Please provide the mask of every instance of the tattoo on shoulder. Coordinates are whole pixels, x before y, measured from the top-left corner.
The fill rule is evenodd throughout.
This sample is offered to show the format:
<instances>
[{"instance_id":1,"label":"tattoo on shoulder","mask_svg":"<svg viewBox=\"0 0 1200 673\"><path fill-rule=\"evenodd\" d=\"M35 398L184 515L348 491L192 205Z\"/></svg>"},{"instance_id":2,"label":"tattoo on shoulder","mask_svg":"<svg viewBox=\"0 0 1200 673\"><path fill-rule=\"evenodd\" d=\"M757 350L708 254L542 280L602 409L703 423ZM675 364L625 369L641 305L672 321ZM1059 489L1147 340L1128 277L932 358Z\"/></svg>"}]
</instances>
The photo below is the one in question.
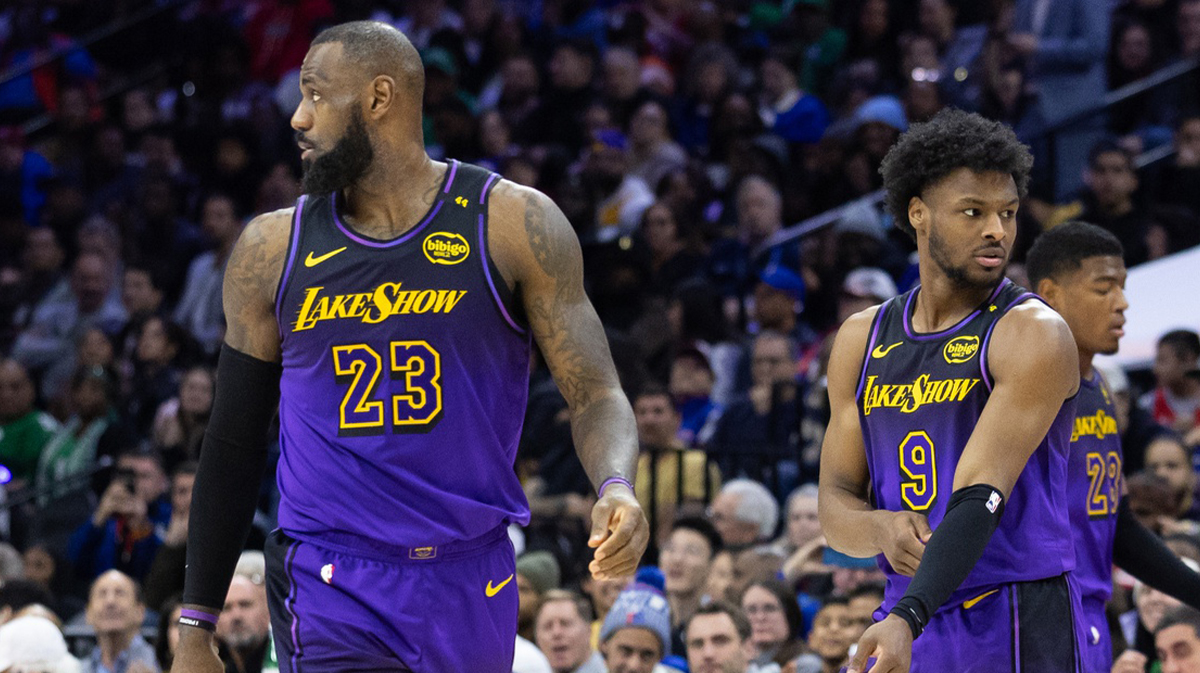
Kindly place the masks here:
<instances>
[{"instance_id":1,"label":"tattoo on shoulder","mask_svg":"<svg viewBox=\"0 0 1200 673\"><path fill-rule=\"evenodd\" d=\"M548 359L566 398L577 408L587 408L597 392L614 385L615 375L611 370L607 341L602 326L584 295L582 261L576 246L574 230L564 221L555 222L553 218L562 219L562 215L546 205L543 197L531 192L525 196L525 227L529 246L542 272L552 280L553 293L526 297L526 308L536 340Z\"/></svg>"},{"instance_id":2,"label":"tattoo on shoulder","mask_svg":"<svg viewBox=\"0 0 1200 673\"><path fill-rule=\"evenodd\" d=\"M548 230L545 208L534 193L529 193L525 198L525 213L524 222L529 244L536 260L540 268L549 275L555 275L553 264L556 252L552 249L551 236Z\"/></svg>"},{"instance_id":3,"label":"tattoo on shoulder","mask_svg":"<svg viewBox=\"0 0 1200 673\"><path fill-rule=\"evenodd\" d=\"M264 330L264 321L274 323L273 307L275 294L289 240L292 209L261 215L246 226L238 240L228 262L224 279L224 305L227 322L226 341L243 351L260 357L278 348L277 343L259 343Z\"/></svg>"},{"instance_id":4,"label":"tattoo on shoulder","mask_svg":"<svg viewBox=\"0 0 1200 673\"><path fill-rule=\"evenodd\" d=\"M264 290L264 296L273 297L290 234L292 210L280 210L261 216L245 228L231 256L226 275L232 274L239 285Z\"/></svg>"}]
</instances>

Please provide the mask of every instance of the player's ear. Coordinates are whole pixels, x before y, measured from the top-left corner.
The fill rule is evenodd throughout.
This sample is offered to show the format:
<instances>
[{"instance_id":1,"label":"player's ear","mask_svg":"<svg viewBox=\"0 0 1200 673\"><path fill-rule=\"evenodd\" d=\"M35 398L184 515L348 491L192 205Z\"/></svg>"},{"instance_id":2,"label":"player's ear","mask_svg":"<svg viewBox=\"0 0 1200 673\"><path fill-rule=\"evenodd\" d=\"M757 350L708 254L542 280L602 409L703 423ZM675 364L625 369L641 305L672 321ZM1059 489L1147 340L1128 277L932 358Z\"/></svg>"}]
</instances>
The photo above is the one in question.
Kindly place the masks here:
<instances>
[{"instance_id":1,"label":"player's ear","mask_svg":"<svg viewBox=\"0 0 1200 673\"><path fill-rule=\"evenodd\" d=\"M387 75L379 75L372 80L369 87L368 96L369 115L374 118L382 117L396 102L397 90L395 79Z\"/></svg>"},{"instance_id":2,"label":"player's ear","mask_svg":"<svg viewBox=\"0 0 1200 673\"><path fill-rule=\"evenodd\" d=\"M928 223L928 207L919 196L915 196L910 199L908 206L908 211L909 221L917 232L926 232Z\"/></svg>"},{"instance_id":3,"label":"player's ear","mask_svg":"<svg viewBox=\"0 0 1200 673\"><path fill-rule=\"evenodd\" d=\"M1040 296L1053 306L1061 305L1059 302L1060 298L1061 288L1052 278L1046 277L1039 281L1034 291Z\"/></svg>"}]
</instances>

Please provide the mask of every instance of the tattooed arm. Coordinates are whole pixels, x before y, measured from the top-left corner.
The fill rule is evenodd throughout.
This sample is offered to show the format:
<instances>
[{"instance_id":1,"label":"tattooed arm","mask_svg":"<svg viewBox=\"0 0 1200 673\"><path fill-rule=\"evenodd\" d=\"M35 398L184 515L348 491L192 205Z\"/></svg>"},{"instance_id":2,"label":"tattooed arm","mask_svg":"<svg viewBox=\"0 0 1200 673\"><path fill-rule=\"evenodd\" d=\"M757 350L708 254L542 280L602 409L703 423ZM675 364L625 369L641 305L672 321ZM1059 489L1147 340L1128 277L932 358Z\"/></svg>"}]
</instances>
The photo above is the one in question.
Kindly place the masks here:
<instances>
[{"instance_id":1,"label":"tattooed arm","mask_svg":"<svg viewBox=\"0 0 1200 673\"><path fill-rule=\"evenodd\" d=\"M223 292L223 306L228 322L224 341L229 346L264 361L278 362L280 358L280 341L278 324L274 312L274 302L288 245L294 208L289 208L255 217L244 229L231 253L224 277Z\"/></svg>"},{"instance_id":2,"label":"tattooed arm","mask_svg":"<svg viewBox=\"0 0 1200 673\"><path fill-rule=\"evenodd\" d=\"M595 488L611 477L622 477L633 483L639 446L631 407L621 389L601 322L584 291L582 255L576 235L560 209L545 195L504 180L494 189L490 212L489 243L504 279L518 290L536 340L571 411L572 433L580 459ZM649 540L649 525L630 488L613 482L593 509L589 546L598 548L590 568L594 577L600 579L632 575Z\"/></svg>"},{"instance_id":3,"label":"tattooed arm","mask_svg":"<svg viewBox=\"0 0 1200 673\"><path fill-rule=\"evenodd\" d=\"M274 311L274 298L287 248L292 209L262 215L247 225L233 250L225 272L223 301L228 326L218 365L218 379L210 421L206 431L190 509L183 609L214 615L219 612L251 524L266 458L266 431L276 409L279 393L280 338ZM224 669L217 656L213 633L202 626L207 618L181 625L179 645L172 670L178 673L218 673Z\"/></svg>"}]
</instances>

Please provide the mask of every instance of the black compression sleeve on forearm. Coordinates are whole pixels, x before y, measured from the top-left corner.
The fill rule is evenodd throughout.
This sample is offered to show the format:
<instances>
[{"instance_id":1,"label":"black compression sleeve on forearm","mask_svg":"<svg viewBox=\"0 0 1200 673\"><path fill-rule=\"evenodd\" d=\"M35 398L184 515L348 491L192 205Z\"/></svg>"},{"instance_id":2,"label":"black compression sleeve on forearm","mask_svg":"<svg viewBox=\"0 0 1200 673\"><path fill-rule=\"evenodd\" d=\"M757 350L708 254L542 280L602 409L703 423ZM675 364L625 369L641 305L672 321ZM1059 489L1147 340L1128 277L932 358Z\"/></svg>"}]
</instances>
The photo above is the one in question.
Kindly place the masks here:
<instances>
[{"instance_id":1,"label":"black compression sleeve on forearm","mask_svg":"<svg viewBox=\"0 0 1200 673\"><path fill-rule=\"evenodd\" d=\"M1165 545L1164 541L1139 522L1129 507L1127 499L1121 499L1118 509L1117 523L1113 546L1114 563L1143 582L1195 608L1200 609L1200 574L1194 572L1175 554Z\"/></svg>"},{"instance_id":2,"label":"black compression sleeve on forearm","mask_svg":"<svg viewBox=\"0 0 1200 673\"><path fill-rule=\"evenodd\" d=\"M979 484L957 490L952 494L945 514L925 549L917 571L907 591L891 612L905 620L913 630L914 638L918 636L934 613L961 584L978 561L995 530L1003 510L1004 500L998 489L987 485Z\"/></svg>"},{"instance_id":3,"label":"black compression sleeve on forearm","mask_svg":"<svg viewBox=\"0 0 1200 673\"><path fill-rule=\"evenodd\" d=\"M219 609L223 605L236 564L251 527L267 456L266 433L278 405L281 368L279 364L263 361L226 346L222 347L218 365L217 384L213 408L202 446L199 467L196 475L189 521L186 576L183 602Z\"/></svg>"}]
</instances>

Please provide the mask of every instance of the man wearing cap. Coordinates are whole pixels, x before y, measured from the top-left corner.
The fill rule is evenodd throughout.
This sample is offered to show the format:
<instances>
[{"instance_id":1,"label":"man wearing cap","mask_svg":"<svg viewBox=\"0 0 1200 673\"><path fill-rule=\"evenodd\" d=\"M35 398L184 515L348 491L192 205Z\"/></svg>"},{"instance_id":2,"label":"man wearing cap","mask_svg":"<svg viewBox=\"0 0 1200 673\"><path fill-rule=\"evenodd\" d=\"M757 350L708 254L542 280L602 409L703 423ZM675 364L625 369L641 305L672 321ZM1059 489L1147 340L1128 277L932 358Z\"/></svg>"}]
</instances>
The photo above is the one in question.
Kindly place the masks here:
<instances>
[{"instance_id":1,"label":"man wearing cap","mask_svg":"<svg viewBox=\"0 0 1200 673\"><path fill-rule=\"evenodd\" d=\"M889 244L887 237L887 228L879 211L866 199L860 199L845 206L832 230L836 240L836 261L833 272L840 275L843 270L877 266L893 270L901 270L907 267L909 261L897 246Z\"/></svg>"},{"instance_id":2,"label":"man wearing cap","mask_svg":"<svg viewBox=\"0 0 1200 673\"><path fill-rule=\"evenodd\" d=\"M679 430L676 434L684 446L695 448L706 445L711 438L723 408L713 397L715 377L709 357L696 347L680 349L674 354L669 375L668 392L681 417Z\"/></svg>"},{"instance_id":3,"label":"man wearing cap","mask_svg":"<svg viewBox=\"0 0 1200 673\"><path fill-rule=\"evenodd\" d=\"M601 644L600 650L604 657L609 673L651 673L656 663L663 658L670 643L670 630L671 620L668 602L662 592L653 586L636 582L621 593L607 615L600 633Z\"/></svg>"},{"instance_id":4,"label":"man wearing cap","mask_svg":"<svg viewBox=\"0 0 1200 673\"><path fill-rule=\"evenodd\" d=\"M629 143L625 135L618 130L605 129L595 133L591 147L586 159L583 177L597 203L594 237L598 242L607 242L633 232L640 224L643 212L654 202L654 195L644 180L630 171Z\"/></svg>"},{"instance_id":5,"label":"man wearing cap","mask_svg":"<svg viewBox=\"0 0 1200 673\"><path fill-rule=\"evenodd\" d=\"M797 375L797 347L792 337L768 330L755 337L751 350L751 386L748 393L731 404L719 420L710 445L710 453L715 455L723 473L728 476L742 472L765 479L764 466L774 461L781 461L774 467L792 471L782 476L784 483L777 484L785 494L794 486L796 468L785 464L782 459L794 445L794 434L800 420L799 413Z\"/></svg>"},{"instance_id":6,"label":"man wearing cap","mask_svg":"<svg viewBox=\"0 0 1200 673\"><path fill-rule=\"evenodd\" d=\"M799 359L798 371L806 374L809 384L817 384L821 386L819 390L810 386L807 397L812 398L815 392L819 394L816 400L821 408L819 417L827 416L824 399L824 388L820 381L824 376L824 372L813 369L813 363L824 354L827 356L838 329L845 320L856 313L882 303L899 293L895 282L887 272L875 267L861 267L852 271L845 277L837 302L837 312L836 323L815 343L803 351ZM824 428L822 427L815 437L822 437ZM805 415L806 421L811 412Z\"/></svg>"},{"instance_id":7,"label":"man wearing cap","mask_svg":"<svg viewBox=\"0 0 1200 673\"><path fill-rule=\"evenodd\" d=\"M838 325L844 322L849 316L890 299L898 293L896 284L886 272L879 268L865 267L856 269L846 276L838 302Z\"/></svg>"},{"instance_id":8,"label":"man wearing cap","mask_svg":"<svg viewBox=\"0 0 1200 673\"><path fill-rule=\"evenodd\" d=\"M534 639L535 620L544 595L550 591L559 588L561 579L560 567L553 554L547 551L529 551L516 560L515 582L517 586L519 599L518 616L518 636L530 641Z\"/></svg>"},{"instance_id":9,"label":"man wearing cap","mask_svg":"<svg viewBox=\"0 0 1200 673\"><path fill-rule=\"evenodd\" d=\"M0 671L36 671L50 673L74 673L79 671L79 662L70 655L63 635L57 626L45 617L25 616L14 619L0 628Z\"/></svg>"},{"instance_id":10,"label":"man wearing cap","mask_svg":"<svg viewBox=\"0 0 1200 673\"><path fill-rule=\"evenodd\" d=\"M800 343L808 343L817 337L808 326L797 318L802 309L806 290L806 285L800 274L785 265L773 262L759 272L759 282L754 289L754 307L753 312L758 332L773 331L788 335Z\"/></svg>"}]
</instances>

